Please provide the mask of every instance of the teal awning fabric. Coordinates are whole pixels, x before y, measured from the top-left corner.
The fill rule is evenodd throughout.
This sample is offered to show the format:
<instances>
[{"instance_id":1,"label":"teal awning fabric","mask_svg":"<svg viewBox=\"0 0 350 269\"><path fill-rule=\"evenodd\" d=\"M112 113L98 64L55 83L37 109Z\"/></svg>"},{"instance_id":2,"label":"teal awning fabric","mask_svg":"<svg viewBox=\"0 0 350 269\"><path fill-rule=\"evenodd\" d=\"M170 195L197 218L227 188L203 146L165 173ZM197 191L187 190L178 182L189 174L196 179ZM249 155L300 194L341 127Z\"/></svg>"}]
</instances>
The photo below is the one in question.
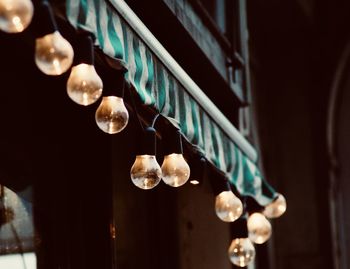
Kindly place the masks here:
<instances>
[{"instance_id":1,"label":"teal awning fabric","mask_svg":"<svg viewBox=\"0 0 350 269\"><path fill-rule=\"evenodd\" d=\"M84 29L96 35L96 45L100 47L106 55L124 61L127 65L126 79L130 82L144 104L152 107L164 116L174 119L178 124L184 137L192 144L197 147L212 164L225 173L231 182L242 195L252 196L261 206L269 203L275 198L276 192L263 178L254 160L250 160L224 132L193 97L184 88L155 55L137 35L108 1L98 0L67 0L67 16L70 22L74 27Z\"/></svg>"}]
</instances>

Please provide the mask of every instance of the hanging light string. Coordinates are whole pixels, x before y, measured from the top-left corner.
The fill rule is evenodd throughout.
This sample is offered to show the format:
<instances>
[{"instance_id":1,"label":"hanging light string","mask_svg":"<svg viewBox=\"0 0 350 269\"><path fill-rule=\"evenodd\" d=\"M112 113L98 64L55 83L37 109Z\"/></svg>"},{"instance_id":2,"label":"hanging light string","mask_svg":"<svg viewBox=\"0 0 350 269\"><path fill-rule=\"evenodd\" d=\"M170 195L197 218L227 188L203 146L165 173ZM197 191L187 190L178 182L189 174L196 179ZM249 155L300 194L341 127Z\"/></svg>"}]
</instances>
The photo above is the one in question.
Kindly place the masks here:
<instances>
[{"instance_id":1,"label":"hanging light string","mask_svg":"<svg viewBox=\"0 0 350 269\"><path fill-rule=\"evenodd\" d=\"M239 267L246 267L254 261L256 253L254 246L248 237L247 222L246 218L243 216L234 222L230 224L231 231L233 238L229 247L228 252L230 262Z\"/></svg>"},{"instance_id":2,"label":"hanging light string","mask_svg":"<svg viewBox=\"0 0 350 269\"><path fill-rule=\"evenodd\" d=\"M73 64L69 78L68 78L66 87L67 93L70 99L76 103L83 106L87 106L93 104L101 97L103 89L103 81L97 73L95 67L93 40L95 39L94 35L86 31L80 30L77 34L75 39L73 43L73 47L75 52Z\"/></svg>"},{"instance_id":3,"label":"hanging light string","mask_svg":"<svg viewBox=\"0 0 350 269\"><path fill-rule=\"evenodd\" d=\"M255 200L250 197L245 197L246 203L246 210L248 215L247 224L249 236L250 240L256 244L262 244L266 242L271 236L272 232L272 227L270 223L264 215L263 213L264 209L264 207L258 204Z\"/></svg>"},{"instance_id":4,"label":"hanging light string","mask_svg":"<svg viewBox=\"0 0 350 269\"><path fill-rule=\"evenodd\" d=\"M286 212L287 206L286 200L284 196L282 194L278 193L277 196L274 201L266 206L263 212L263 213L266 217L271 219L280 217L281 216Z\"/></svg>"},{"instance_id":5,"label":"hanging light string","mask_svg":"<svg viewBox=\"0 0 350 269\"><path fill-rule=\"evenodd\" d=\"M244 207L241 200L233 193L231 185L227 177L224 173L220 172L212 166L210 170L209 168L209 173L210 181L213 193L215 197L215 213L219 219L225 222L233 222L237 220L243 213Z\"/></svg>"},{"instance_id":6,"label":"hanging light string","mask_svg":"<svg viewBox=\"0 0 350 269\"><path fill-rule=\"evenodd\" d=\"M74 52L71 45L59 32L51 6L47 1L40 1L38 5L36 5L35 26L36 39L35 42L35 62L39 70L43 72L44 74L54 76L60 75L66 72L71 66L73 62Z\"/></svg>"},{"instance_id":7,"label":"hanging light string","mask_svg":"<svg viewBox=\"0 0 350 269\"><path fill-rule=\"evenodd\" d=\"M97 125L100 129L106 133L111 134L115 134L119 133L125 129L128 123L129 119L129 113L125 105L124 100L124 95L125 81L124 76L127 70L122 68L118 70L111 68L104 76L104 84L103 97L101 102L95 113L95 120Z\"/></svg>"},{"instance_id":8,"label":"hanging light string","mask_svg":"<svg viewBox=\"0 0 350 269\"><path fill-rule=\"evenodd\" d=\"M214 191L215 197L215 210L218 217L225 222L233 222L237 230L235 237L232 241L229 250L229 256L232 263L241 267L247 266L255 258L255 250L251 242L258 244L266 242L271 235L271 225L265 217L275 218L282 215L286 209L286 200L281 194L270 204L265 208L250 204L247 197L243 197L243 203L233 192L228 179L215 179ZM130 172L133 183L138 187L144 189L151 189L158 185L162 178L165 183L173 187L177 187L186 183L190 176L190 169L183 157L182 138L180 130L170 135L172 142L163 144L173 145L167 153L161 168L156 159L156 132L154 128L161 113L155 115L150 126L145 129L138 111L133 93L129 86L129 93L133 111L144 136L144 142L140 151ZM59 32L50 6L47 1L40 1L37 13L41 13L41 20L37 26L38 30L35 48L35 63L42 72L48 75L60 75L68 70L72 64L74 52L70 44ZM67 83L67 93L72 100L81 105L90 105L101 97L103 86L103 82L96 72L94 66L94 50L91 36L85 34L77 46L86 54L77 56L77 63L73 67ZM123 130L128 122L128 112L123 102L126 84L123 71L122 76L122 84L119 96L114 95L104 96L95 116L97 124L105 133L117 133ZM0 4L0 11L7 8L9 12L0 14L0 29L9 33L22 32L30 23L33 16L33 6L30 0L20 0L9 10L5 2ZM21 241L11 220L10 225L22 255L23 267L26 268ZM3 186L1 189L2 194L1 199L5 211L10 210L5 207ZM21 9L27 11L21 18L17 12ZM107 93L113 89L116 85L107 85ZM162 140L168 139L166 134ZM244 218L248 213L248 221Z\"/></svg>"},{"instance_id":9,"label":"hanging light string","mask_svg":"<svg viewBox=\"0 0 350 269\"><path fill-rule=\"evenodd\" d=\"M15 1L0 1L0 30L9 33L19 33L24 31L30 24L33 18L34 10L33 4L31 0L17 0Z\"/></svg>"},{"instance_id":10,"label":"hanging light string","mask_svg":"<svg viewBox=\"0 0 350 269\"><path fill-rule=\"evenodd\" d=\"M40 0L35 2L36 15L34 19L37 36L35 50L35 61L39 69L47 75L59 75L68 70L72 63L74 53L72 47L68 41L60 35L50 4L45 0ZM0 30L10 33L23 31L32 21L34 6L30 0L16 0L10 9L7 5L7 2L0 2L0 10L7 10L0 14ZM116 118L110 118L105 122L99 122L99 113L96 113L96 120L100 128L107 133L116 133L124 129L128 121L128 113L122 100L117 101L107 102L109 110L113 112L113 106L121 106L123 111L121 114L123 121L117 130L112 130L111 125L119 125L112 121ZM286 207L286 201L282 194L278 194L277 199L265 207L263 214L269 218L276 218L284 214ZM144 127L137 109L134 98L133 93L129 90L131 103L140 127L144 132ZM153 120L152 126L154 126L157 119L161 114L159 112ZM125 81L123 80L122 94L121 100L124 96ZM85 105L90 103L74 100L78 103ZM22 25L21 27L14 27L11 23ZM50 55L49 51L56 52ZM94 97L98 100L98 95ZM108 118L105 114L103 117Z\"/></svg>"},{"instance_id":11,"label":"hanging light string","mask_svg":"<svg viewBox=\"0 0 350 269\"><path fill-rule=\"evenodd\" d=\"M259 244L264 243L271 235L271 225L266 218L275 218L281 216L286 211L286 200L280 193L275 200L265 207L252 207L247 197L241 197L242 201L233 193L231 184L226 177L216 175L212 179L215 198L215 210L218 217L225 222L229 222L237 229L235 237L232 241L229 250L229 256L232 263L241 267L246 266L254 260L255 250L251 242ZM116 73L108 72L111 78L104 80L107 84L104 90L102 80L95 71L94 62L94 50L91 34L85 33L79 37L83 41L76 44L78 54L67 83L67 94L74 102L85 106L94 103L104 93L101 103L96 112L95 117L98 127L105 132L111 134L118 133L126 127L129 119L129 115L123 101L125 92L126 81L124 77L126 70L120 70L121 88L118 81L107 81L114 77ZM133 111L143 135L143 141L130 172L132 182L141 189L151 189L158 185L161 179L169 186L178 187L186 183L190 176L190 168L183 156L182 135L180 130L165 133L162 138L166 154L161 168L156 160L156 131L154 127L161 115L162 110L155 115L149 127L145 128L138 110L133 92L130 85L128 87L131 104ZM36 28L35 55L35 62L39 70L48 75L57 76L67 71L72 65L74 52L70 43L60 34L49 3L45 1L40 1L37 5L35 24ZM32 21L34 7L30 0L17 0L10 9L4 1L0 2L0 11L5 9L7 12L0 13L0 30L10 33L16 33L24 31ZM11 228L19 245L25 267L22 247L16 230L11 221ZM207 164L206 158L200 158L201 164ZM111 91L117 87L119 94ZM4 204L3 186L1 200ZM83 45L82 55L80 50ZM248 215L248 222L245 216Z\"/></svg>"},{"instance_id":12,"label":"hanging light string","mask_svg":"<svg viewBox=\"0 0 350 269\"><path fill-rule=\"evenodd\" d=\"M72 63L73 59L73 50L69 42L60 35L50 4L46 1L39 1L36 5L36 13L41 15L35 17L37 34L35 54L35 61L39 69L46 74L51 75L59 75L66 71ZM123 77L120 98L111 96L103 99L97 111L95 116L97 124L103 131L110 134L117 133L124 129L128 121L128 112L123 102L125 87L125 80ZM75 65L72 69L71 75L67 82L67 92L71 99L77 103L83 105L88 105L96 101L101 95L103 83L95 71L86 76L86 70L80 73L85 75L85 79L75 75ZM180 186L188 180L189 174L189 168L182 155L182 147L181 134L178 130L179 138L174 138L175 144L179 144L180 151L166 155L165 161L163 163L163 180L171 186ZM278 198L265 208L263 213L270 218L278 217L284 213L286 209L286 203L284 197L279 194ZM83 44L87 59L81 61L91 66L90 69L94 71L92 38L92 34L85 32L87 42L77 42L78 54ZM16 6L5 15L7 22L13 19L20 7L27 11L27 19L30 23L33 11L32 2L27 0L18 0L19 6ZM172 175L172 179L166 175L167 171L166 166L169 162L175 165L181 164L185 173L183 183L175 182L174 178L180 178L175 174ZM145 130L136 105L135 99L130 86L129 88L130 100L140 128L144 134ZM92 95L91 100L88 100L89 93L84 89L77 87L73 84L87 85L91 83L94 84L96 91ZM151 126L154 127L161 113L159 112L153 119ZM19 19L24 22L26 18L18 18L12 21L16 22ZM49 55L47 51L55 51L54 55ZM174 169L181 174L181 169ZM1 24L0 29L6 31ZM95 77L95 81L91 81L91 77ZM4 7L0 3L0 10ZM76 96L80 94L80 101ZM175 156L179 159L175 161ZM76 83L78 81L83 83Z\"/></svg>"},{"instance_id":13,"label":"hanging light string","mask_svg":"<svg viewBox=\"0 0 350 269\"><path fill-rule=\"evenodd\" d=\"M130 172L130 176L132 181L134 185L144 190L152 189L158 185L161 180L162 172L156 158L156 130L152 127L147 127L144 131L142 140L139 146L135 161L131 168Z\"/></svg>"}]
</instances>

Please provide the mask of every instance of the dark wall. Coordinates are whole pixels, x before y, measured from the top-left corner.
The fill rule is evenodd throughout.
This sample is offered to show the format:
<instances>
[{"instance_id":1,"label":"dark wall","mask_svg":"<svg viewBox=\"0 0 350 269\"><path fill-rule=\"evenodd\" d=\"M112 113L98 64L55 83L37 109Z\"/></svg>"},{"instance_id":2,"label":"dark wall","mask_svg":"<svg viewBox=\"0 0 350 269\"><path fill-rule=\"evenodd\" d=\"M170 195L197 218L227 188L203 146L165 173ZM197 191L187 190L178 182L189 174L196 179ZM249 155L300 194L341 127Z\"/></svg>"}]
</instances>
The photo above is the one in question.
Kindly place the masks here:
<instances>
[{"instance_id":1,"label":"dark wall","mask_svg":"<svg viewBox=\"0 0 350 269\"><path fill-rule=\"evenodd\" d=\"M248 1L248 9L253 78L254 82L254 97L262 157L266 175L276 188L286 195L288 206L287 214L274 222L274 234L272 244L275 268L334 268L332 248L333 239L331 234L329 194L329 161L327 153L327 117L330 91L337 63L348 36L348 17L344 14L350 10L349 4L344 1L309 1L309 11L305 12L304 7L295 1L280 2L276 1ZM259 268L266 268L263 263Z\"/></svg>"},{"instance_id":2,"label":"dark wall","mask_svg":"<svg viewBox=\"0 0 350 269\"><path fill-rule=\"evenodd\" d=\"M34 199L35 246L38 260L38 268L110 268L109 225L111 201L110 187L109 137L98 130L95 125L94 114L96 106L85 108L75 105L67 96L65 86L67 74L60 77L51 77L41 74L34 64L33 40L28 31L22 35L11 35L1 34L0 56L1 60L0 69L1 79L0 102L1 125L0 144L1 149L0 164L0 183L18 192L29 185L33 187Z\"/></svg>"}]
</instances>

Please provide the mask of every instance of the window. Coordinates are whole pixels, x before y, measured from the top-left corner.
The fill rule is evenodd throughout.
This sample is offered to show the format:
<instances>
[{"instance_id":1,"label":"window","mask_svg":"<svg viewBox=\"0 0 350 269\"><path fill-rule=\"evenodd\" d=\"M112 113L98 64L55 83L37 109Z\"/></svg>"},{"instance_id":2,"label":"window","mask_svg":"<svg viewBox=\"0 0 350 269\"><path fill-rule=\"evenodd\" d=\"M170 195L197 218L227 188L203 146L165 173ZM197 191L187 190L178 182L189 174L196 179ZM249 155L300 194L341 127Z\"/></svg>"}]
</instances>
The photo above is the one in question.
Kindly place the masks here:
<instances>
[{"instance_id":1,"label":"window","mask_svg":"<svg viewBox=\"0 0 350 269\"><path fill-rule=\"evenodd\" d=\"M245 95L245 64L247 60L247 45L244 40L245 28L246 23L245 20L245 0L193 0L194 6L197 6L199 11L209 27L225 49L228 55L228 70L233 87L238 94L240 98L244 100Z\"/></svg>"},{"instance_id":2,"label":"window","mask_svg":"<svg viewBox=\"0 0 350 269\"><path fill-rule=\"evenodd\" d=\"M204 7L211 17L215 22L222 33L226 33L227 29L227 24L225 8L226 4L226 0L200 0L200 1Z\"/></svg>"},{"instance_id":3,"label":"window","mask_svg":"<svg viewBox=\"0 0 350 269\"><path fill-rule=\"evenodd\" d=\"M29 269L33 269L37 268L36 263L36 255L34 251L35 244L34 231L34 226L32 210L32 203L24 199L16 193L4 186L0 184L0 268L4 268L21 269L25 268ZM29 186L26 191L27 195L31 193L31 189Z\"/></svg>"}]
</instances>

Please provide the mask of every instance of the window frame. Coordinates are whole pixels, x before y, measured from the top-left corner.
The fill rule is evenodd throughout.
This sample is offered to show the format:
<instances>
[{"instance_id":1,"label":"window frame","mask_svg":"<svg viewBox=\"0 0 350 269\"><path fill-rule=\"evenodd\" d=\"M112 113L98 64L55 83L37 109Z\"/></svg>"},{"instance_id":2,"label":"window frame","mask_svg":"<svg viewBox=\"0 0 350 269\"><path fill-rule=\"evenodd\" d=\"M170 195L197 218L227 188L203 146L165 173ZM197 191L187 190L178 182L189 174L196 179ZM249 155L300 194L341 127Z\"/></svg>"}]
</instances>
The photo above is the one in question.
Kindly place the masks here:
<instances>
[{"instance_id":1,"label":"window frame","mask_svg":"<svg viewBox=\"0 0 350 269\"><path fill-rule=\"evenodd\" d=\"M225 2L226 14L226 31L231 31L229 36L221 31L218 25L213 17L200 0L189 0L190 3L201 18L202 18L204 23L216 38L227 54L227 72L229 79L230 86L243 104L250 103L250 95L249 91L250 87L249 78L249 71L248 42L247 20L246 9L246 0L230 0ZM238 19L233 21L231 27L227 28L227 23L230 19L235 17ZM233 8L233 4L237 5L236 9ZM229 10L231 10L231 14L228 14Z\"/></svg>"}]
</instances>

